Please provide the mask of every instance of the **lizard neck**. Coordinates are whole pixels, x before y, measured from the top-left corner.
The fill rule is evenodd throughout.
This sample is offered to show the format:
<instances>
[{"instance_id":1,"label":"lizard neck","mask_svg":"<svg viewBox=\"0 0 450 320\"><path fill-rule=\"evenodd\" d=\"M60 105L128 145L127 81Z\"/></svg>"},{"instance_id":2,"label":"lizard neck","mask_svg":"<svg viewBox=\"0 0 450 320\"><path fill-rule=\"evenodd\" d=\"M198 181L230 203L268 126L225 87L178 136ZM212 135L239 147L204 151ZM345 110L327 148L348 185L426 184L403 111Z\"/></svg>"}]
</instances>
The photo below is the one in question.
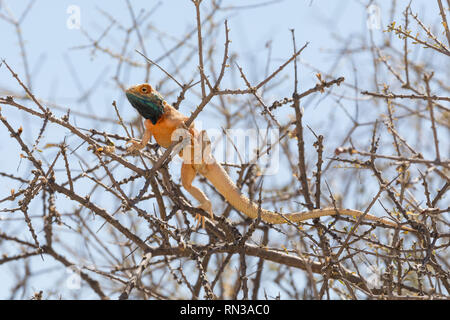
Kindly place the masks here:
<instances>
[{"instance_id":1,"label":"lizard neck","mask_svg":"<svg viewBox=\"0 0 450 320\"><path fill-rule=\"evenodd\" d=\"M164 101L162 97L158 95L152 95L150 96L127 92L126 95L128 100L133 107L138 111L140 115L149 120L155 125L164 113Z\"/></svg>"}]
</instances>

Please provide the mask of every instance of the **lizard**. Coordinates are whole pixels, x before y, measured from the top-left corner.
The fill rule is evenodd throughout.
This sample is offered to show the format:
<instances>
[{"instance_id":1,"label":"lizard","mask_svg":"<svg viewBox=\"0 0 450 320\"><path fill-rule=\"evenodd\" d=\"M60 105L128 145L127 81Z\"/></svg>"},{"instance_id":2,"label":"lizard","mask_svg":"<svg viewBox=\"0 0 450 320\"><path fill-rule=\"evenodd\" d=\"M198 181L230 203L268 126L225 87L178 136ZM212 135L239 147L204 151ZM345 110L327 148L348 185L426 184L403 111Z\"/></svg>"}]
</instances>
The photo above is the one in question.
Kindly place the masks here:
<instances>
[{"instance_id":1,"label":"lizard","mask_svg":"<svg viewBox=\"0 0 450 320\"><path fill-rule=\"evenodd\" d=\"M398 228L407 231L416 231L408 227L400 225L395 222L353 209L338 209L333 207L293 213L279 214L262 208L242 194L220 163L215 160L208 147L210 143L204 131L198 132L195 128L193 123L187 128L185 123L188 118L164 100L163 96L148 83L128 87L125 93L129 102L145 120L144 124L145 130L140 142L132 139L127 142L132 144L126 151L131 152L142 150L153 136L158 144L165 149L169 148L179 135L181 129L190 139L190 148L183 148L178 154L184 159L181 168L181 182L184 189L188 192L200 203L199 207L207 212L214 221L211 202L202 190L192 185L193 181L197 174L203 175L226 200L237 210L254 219L258 218L259 213L263 221L273 224L293 223L326 216L331 216L339 214L356 218L363 216L364 219L374 221L387 226ZM205 217L198 214L195 218L199 225L201 221L204 228ZM196 146L205 149L200 152L200 157L195 158L194 154Z\"/></svg>"}]
</instances>

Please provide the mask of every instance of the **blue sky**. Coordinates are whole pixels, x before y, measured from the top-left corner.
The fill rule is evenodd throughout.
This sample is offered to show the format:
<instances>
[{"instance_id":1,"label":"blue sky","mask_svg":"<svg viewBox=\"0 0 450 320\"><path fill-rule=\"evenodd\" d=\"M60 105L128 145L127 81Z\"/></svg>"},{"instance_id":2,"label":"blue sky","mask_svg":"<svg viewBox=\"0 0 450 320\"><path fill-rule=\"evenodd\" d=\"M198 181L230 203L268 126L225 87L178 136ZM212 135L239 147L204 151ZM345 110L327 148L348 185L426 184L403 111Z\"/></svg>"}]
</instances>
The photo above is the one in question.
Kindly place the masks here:
<instances>
[{"instance_id":1,"label":"blue sky","mask_svg":"<svg viewBox=\"0 0 450 320\"><path fill-rule=\"evenodd\" d=\"M80 30L67 28L68 6L75 5L81 9L81 28L88 31L90 36L98 38L109 24L108 19L99 13L99 9L106 11L126 27L130 26L131 20L125 1L76 0L38 0L32 7L21 26L27 54L27 61L30 67L34 94L45 100L69 107L75 111L114 119L111 101L116 100L124 118L129 120L136 116L135 111L126 104L123 93L111 78L115 72L115 62L104 54L80 47L90 43ZM257 7L236 12L235 10L223 11L220 15L229 19L230 36L232 40L231 50L239 55L240 66L252 66L246 71L253 82L261 80L261 68L265 68L267 55L266 44L271 40L273 47L271 68L275 68L292 54L291 29L295 29L298 47L309 41L308 49L301 55L301 59L325 71L332 67L339 42L335 35L348 39L366 28L367 16L365 8L359 1L305 0L285 0L273 5ZM151 33L145 45L149 57L156 59L165 51L163 45L171 47L170 37L181 38L195 26L195 11L191 1L175 0L158 1L154 0L132 0L136 14L142 7L151 8L156 7L148 22L167 33L167 39L160 39ZM0 19L0 35L1 41L0 56L25 80L24 70L14 26ZM17 171L19 159L14 156L19 153L15 143L3 137L0 151L5 156L0 159L0 170L6 172ZM19 86L3 65L0 69L0 96L6 91L21 92ZM8 15L8 7L17 19L29 2L2 0L0 14ZM0 299L8 296L12 270L7 266L1 265L0 273ZM76 124L88 128L92 127L115 132L118 127L113 123L87 120L75 117ZM105 44L114 51L119 51L123 40L123 33L114 25ZM305 67L300 70L301 87L308 88L316 83L315 72ZM3 107L2 111L17 127L30 120L15 111ZM127 70L121 75L131 84L142 82L142 71ZM390 1L377 1L382 13L381 20L383 30L389 21L387 13L390 7ZM434 3L429 8L425 6L429 1L414 1L413 9L424 15L436 9ZM344 75L352 79L351 65L345 59L336 70L336 76ZM307 123L320 122L321 112L317 108L305 115ZM234 4L249 5L260 3L265 1L239 1L223 0L223 8ZM11 188L4 180L0 180L0 198L9 193ZM95 92L90 94L87 100L76 100L96 82ZM60 137L57 130L45 137L48 142L59 142ZM188 96L185 112L192 111L195 105L195 97ZM290 94L292 81L288 81L279 96L283 97ZM203 121L214 126L213 115L205 112ZM144 62L137 53L131 51L126 54L135 61ZM362 56L357 72L370 67ZM45 287L45 278L32 283L35 288ZM382 30L374 30L375 41L382 38ZM139 48L137 38L133 37L130 48ZM217 36L217 46L223 46L223 34ZM7 131L2 126L0 136L7 137ZM409 1L399 1L399 7L405 7ZM161 65L170 65L166 59L162 59ZM26 164L22 163L19 170L27 169ZM156 70L152 81L159 76ZM195 38L188 44L195 46ZM29 130L39 130L39 125ZM197 61L193 59L193 71ZM329 25L334 25L331 33ZM371 83L367 81L369 90Z\"/></svg>"}]
</instances>

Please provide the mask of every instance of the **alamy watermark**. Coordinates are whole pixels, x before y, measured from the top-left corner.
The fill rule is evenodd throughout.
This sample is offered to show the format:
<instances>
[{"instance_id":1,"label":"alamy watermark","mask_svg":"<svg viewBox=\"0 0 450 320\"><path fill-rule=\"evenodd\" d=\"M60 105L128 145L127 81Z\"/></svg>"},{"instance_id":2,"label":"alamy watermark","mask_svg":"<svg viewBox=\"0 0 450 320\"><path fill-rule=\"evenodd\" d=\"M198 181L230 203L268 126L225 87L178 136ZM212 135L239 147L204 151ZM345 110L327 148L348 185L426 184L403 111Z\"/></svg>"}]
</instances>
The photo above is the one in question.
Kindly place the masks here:
<instances>
[{"instance_id":1,"label":"alamy watermark","mask_svg":"<svg viewBox=\"0 0 450 320\"><path fill-rule=\"evenodd\" d=\"M379 288L382 284L382 278L383 272L378 266L370 265L367 268L367 270L368 276L366 280L367 284L370 289Z\"/></svg>"},{"instance_id":2,"label":"alamy watermark","mask_svg":"<svg viewBox=\"0 0 450 320\"><path fill-rule=\"evenodd\" d=\"M224 130L215 128L206 130L201 130L201 122L196 122L196 129L199 133L195 140L191 142L191 136L186 129L175 130L172 136L172 141L181 141L173 151L177 153L182 152L182 161L185 163L191 163L195 165L207 164L214 160L220 163L234 164L238 165L243 164L258 164L261 175L273 175L278 173L279 167L279 129L268 129L264 130L254 129L228 129Z\"/></svg>"},{"instance_id":3,"label":"alamy watermark","mask_svg":"<svg viewBox=\"0 0 450 320\"><path fill-rule=\"evenodd\" d=\"M75 5L70 5L69 7L68 5L66 12L69 16L66 21L66 25L68 29L72 30L73 29L80 29L81 25L81 10L79 6Z\"/></svg>"},{"instance_id":4,"label":"alamy watermark","mask_svg":"<svg viewBox=\"0 0 450 320\"><path fill-rule=\"evenodd\" d=\"M70 290L79 290L81 287L81 281L80 270L74 265L71 266L66 268L66 274L68 275L65 282L66 287Z\"/></svg>"},{"instance_id":5,"label":"alamy watermark","mask_svg":"<svg viewBox=\"0 0 450 320\"><path fill-rule=\"evenodd\" d=\"M375 4L372 4L367 7L367 19L366 23L369 30L380 30L381 28L381 10L379 6Z\"/></svg>"}]
</instances>

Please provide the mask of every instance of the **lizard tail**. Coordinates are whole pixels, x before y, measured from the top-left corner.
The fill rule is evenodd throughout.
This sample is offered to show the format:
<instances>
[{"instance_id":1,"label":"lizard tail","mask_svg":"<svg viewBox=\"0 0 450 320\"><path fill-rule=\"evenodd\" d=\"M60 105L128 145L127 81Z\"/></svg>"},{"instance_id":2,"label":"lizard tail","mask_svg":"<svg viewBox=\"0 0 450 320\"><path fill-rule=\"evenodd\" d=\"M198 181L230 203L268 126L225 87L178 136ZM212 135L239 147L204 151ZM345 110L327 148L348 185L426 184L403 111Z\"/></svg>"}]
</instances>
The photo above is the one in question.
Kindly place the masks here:
<instances>
[{"instance_id":1,"label":"lizard tail","mask_svg":"<svg viewBox=\"0 0 450 320\"><path fill-rule=\"evenodd\" d=\"M202 170L201 174L211 182L219 193L237 210L255 220L258 216L258 205L247 198L236 186L221 165L214 161L213 163L206 165L208 170ZM266 222L273 224L283 224L289 222L300 222L305 220L317 218L325 216L332 216L337 214L336 209L334 208L316 209L311 211L282 214L277 213L261 208L261 219ZM392 221L384 219L368 214L363 218L369 220L393 227L399 227L404 230L409 231L416 231L405 226L401 226ZM338 214L342 215L351 216L357 218L364 214L363 212L350 209L338 209Z\"/></svg>"}]
</instances>

